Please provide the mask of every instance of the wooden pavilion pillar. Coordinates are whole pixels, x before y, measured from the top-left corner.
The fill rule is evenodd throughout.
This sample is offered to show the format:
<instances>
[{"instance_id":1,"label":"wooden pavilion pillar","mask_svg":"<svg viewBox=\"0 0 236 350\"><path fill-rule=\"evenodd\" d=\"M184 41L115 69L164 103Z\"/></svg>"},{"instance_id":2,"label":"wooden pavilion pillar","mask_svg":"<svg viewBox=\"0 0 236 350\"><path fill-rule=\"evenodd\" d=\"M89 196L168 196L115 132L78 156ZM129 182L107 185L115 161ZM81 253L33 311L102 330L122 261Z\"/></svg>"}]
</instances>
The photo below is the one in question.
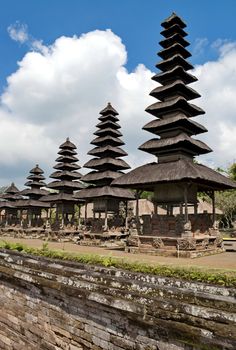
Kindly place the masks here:
<instances>
[{"instance_id":1,"label":"wooden pavilion pillar","mask_svg":"<svg viewBox=\"0 0 236 350\"><path fill-rule=\"evenodd\" d=\"M211 195L212 199L212 210L213 228L216 228L216 215L215 200L215 193L213 190Z\"/></svg>"},{"instance_id":2,"label":"wooden pavilion pillar","mask_svg":"<svg viewBox=\"0 0 236 350\"><path fill-rule=\"evenodd\" d=\"M188 196L188 191L187 184L185 184L184 187L184 198L185 214L185 221L187 224L188 220L188 198L187 194Z\"/></svg>"},{"instance_id":3,"label":"wooden pavilion pillar","mask_svg":"<svg viewBox=\"0 0 236 350\"><path fill-rule=\"evenodd\" d=\"M157 215L158 213L158 206L156 202L152 203L154 204L154 214Z\"/></svg>"},{"instance_id":4,"label":"wooden pavilion pillar","mask_svg":"<svg viewBox=\"0 0 236 350\"><path fill-rule=\"evenodd\" d=\"M84 223L86 226L87 222L87 201L85 201L85 212Z\"/></svg>"},{"instance_id":5,"label":"wooden pavilion pillar","mask_svg":"<svg viewBox=\"0 0 236 350\"><path fill-rule=\"evenodd\" d=\"M125 204L125 228L128 229L128 202L126 199Z\"/></svg>"},{"instance_id":6,"label":"wooden pavilion pillar","mask_svg":"<svg viewBox=\"0 0 236 350\"><path fill-rule=\"evenodd\" d=\"M62 230L64 227L64 206L62 202L61 209L62 218L61 222Z\"/></svg>"},{"instance_id":7,"label":"wooden pavilion pillar","mask_svg":"<svg viewBox=\"0 0 236 350\"><path fill-rule=\"evenodd\" d=\"M108 212L107 199L105 202L105 222L104 229L105 231L108 230Z\"/></svg>"}]
</instances>

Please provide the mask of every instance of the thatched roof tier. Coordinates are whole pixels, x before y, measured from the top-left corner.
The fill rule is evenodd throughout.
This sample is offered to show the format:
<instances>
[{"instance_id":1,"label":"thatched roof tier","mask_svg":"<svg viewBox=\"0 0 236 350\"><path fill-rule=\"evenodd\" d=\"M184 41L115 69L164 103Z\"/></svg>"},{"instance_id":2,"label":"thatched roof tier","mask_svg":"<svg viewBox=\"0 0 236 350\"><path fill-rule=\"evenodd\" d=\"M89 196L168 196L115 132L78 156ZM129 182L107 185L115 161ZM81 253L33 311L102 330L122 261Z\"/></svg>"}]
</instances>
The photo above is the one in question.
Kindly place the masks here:
<instances>
[{"instance_id":1,"label":"thatched roof tier","mask_svg":"<svg viewBox=\"0 0 236 350\"><path fill-rule=\"evenodd\" d=\"M105 122L109 120L110 120L114 122L120 121L119 120L116 115L110 114L105 114L107 115L102 115L97 119L100 120L101 122Z\"/></svg>"},{"instance_id":2,"label":"thatched roof tier","mask_svg":"<svg viewBox=\"0 0 236 350\"><path fill-rule=\"evenodd\" d=\"M139 167L131 171L127 174L121 176L112 182L112 186L120 186L128 188L139 188L148 189L152 191L157 184L165 183L186 182L193 182L198 184L199 191L209 189L219 190L230 189L236 189L236 182L233 181L212 169L200 164L194 163L191 160L181 159L173 162L159 163L154 162Z\"/></svg>"},{"instance_id":3,"label":"thatched roof tier","mask_svg":"<svg viewBox=\"0 0 236 350\"><path fill-rule=\"evenodd\" d=\"M72 179L80 179L82 175L83 174L79 174L81 173L75 171L71 171L63 170L64 171L59 171L53 172L50 176L50 178L59 179L63 179L67 178L71 180Z\"/></svg>"},{"instance_id":4,"label":"thatched roof tier","mask_svg":"<svg viewBox=\"0 0 236 350\"><path fill-rule=\"evenodd\" d=\"M70 171L71 170L76 170L81 168L78 164L72 163L59 163L57 164L52 168L60 170L66 170L64 171L68 170Z\"/></svg>"},{"instance_id":5,"label":"thatched roof tier","mask_svg":"<svg viewBox=\"0 0 236 350\"><path fill-rule=\"evenodd\" d=\"M102 197L105 198L116 198L122 200L131 200L135 198L133 193L130 191L126 189L107 186L102 186L104 187L97 187L84 189L75 194L74 197L78 199L83 199L87 200L88 199L92 200L93 199Z\"/></svg>"},{"instance_id":6,"label":"thatched roof tier","mask_svg":"<svg viewBox=\"0 0 236 350\"><path fill-rule=\"evenodd\" d=\"M110 182L114 179L118 178L119 176L123 175L123 173L118 171L114 171L108 170L107 171L97 172L99 171L94 171L89 173L85 175L81 178L81 181L88 183L96 184L98 182L109 180L110 180Z\"/></svg>"},{"instance_id":7,"label":"thatched roof tier","mask_svg":"<svg viewBox=\"0 0 236 350\"><path fill-rule=\"evenodd\" d=\"M21 195L23 196L34 197L33 199L35 199L35 195L36 196L39 198L44 195L48 194L48 191L44 189L38 188L33 188L29 189L25 189L20 192Z\"/></svg>"},{"instance_id":8,"label":"thatched roof tier","mask_svg":"<svg viewBox=\"0 0 236 350\"><path fill-rule=\"evenodd\" d=\"M122 127L116 122L111 121L113 120L108 120L101 122L96 125L97 128L102 128L100 129L106 128L119 129Z\"/></svg>"},{"instance_id":9,"label":"thatched roof tier","mask_svg":"<svg viewBox=\"0 0 236 350\"><path fill-rule=\"evenodd\" d=\"M42 181L38 181L30 180L31 181L27 181L25 184L25 186L34 187L39 187L39 188L43 186L46 186L46 183Z\"/></svg>"},{"instance_id":10,"label":"thatched roof tier","mask_svg":"<svg viewBox=\"0 0 236 350\"><path fill-rule=\"evenodd\" d=\"M74 198L75 197L71 194L65 193L50 193L52 194L42 197L42 202L58 203L69 202L74 202L74 203L78 202L78 199ZM82 201L81 199L80 201Z\"/></svg>"},{"instance_id":11,"label":"thatched roof tier","mask_svg":"<svg viewBox=\"0 0 236 350\"><path fill-rule=\"evenodd\" d=\"M102 115L103 116L112 114L110 115L119 115L119 114L111 104L112 103L108 102L107 106L98 113Z\"/></svg>"},{"instance_id":12,"label":"thatched roof tier","mask_svg":"<svg viewBox=\"0 0 236 350\"><path fill-rule=\"evenodd\" d=\"M78 158L73 155L60 155L56 160L56 162L66 163L70 163L77 162L78 160Z\"/></svg>"},{"instance_id":13,"label":"thatched roof tier","mask_svg":"<svg viewBox=\"0 0 236 350\"><path fill-rule=\"evenodd\" d=\"M161 26L165 28L166 29L172 27L173 25L177 25L182 28L184 28L186 27L186 23L184 22L182 18L180 18L174 11L172 14L161 23Z\"/></svg>"},{"instance_id":14,"label":"thatched roof tier","mask_svg":"<svg viewBox=\"0 0 236 350\"><path fill-rule=\"evenodd\" d=\"M104 158L96 158L89 160L85 165L84 163L84 167L93 169L110 170L122 170L129 169L130 167L124 160L120 159L116 159L108 157Z\"/></svg>"},{"instance_id":15,"label":"thatched roof tier","mask_svg":"<svg viewBox=\"0 0 236 350\"><path fill-rule=\"evenodd\" d=\"M187 36L187 33L177 24L176 24L172 25L172 26L168 28L163 30L160 34L167 38L172 36L177 33L181 35L183 37Z\"/></svg>"},{"instance_id":16,"label":"thatched roof tier","mask_svg":"<svg viewBox=\"0 0 236 350\"><path fill-rule=\"evenodd\" d=\"M181 46L186 47L190 45L188 41L184 39L184 37L178 33L175 33L175 34L171 36L160 41L159 43L163 48L167 48L171 46L177 42L181 45Z\"/></svg>"},{"instance_id":17,"label":"thatched roof tier","mask_svg":"<svg viewBox=\"0 0 236 350\"><path fill-rule=\"evenodd\" d=\"M166 96L173 97L181 96L187 100L191 100L200 97L200 94L190 87L185 85L182 80L177 79L177 80L167 85L159 86L152 90L150 94L150 96L152 96L160 100L160 101L164 101L166 97Z\"/></svg>"},{"instance_id":18,"label":"thatched roof tier","mask_svg":"<svg viewBox=\"0 0 236 350\"><path fill-rule=\"evenodd\" d=\"M22 197L19 190L15 185L14 183L10 183L12 184L5 190L3 194L0 195L0 199L6 200L12 202L16 201L17 200L22 199ZM6 203L5 201L4 203Z\"/></svg>"},{"instance_id":19,"label":"thatched roof tier","mask_svg":"<svg viewBox=\"0 0 236 350\"><path fill-rule=\"evenodd\" d=\"M108 146L100 147L96 147L92 149L92 150L88 152L88 155L91 155L99 157L120 157L127 156L127 154L124 150L119 147L117 147L106 145Z\"/></svg>"},{"instance_id":20,"label":"thatched roof tier","mask_svg":"<svg viewBox=\"0 0 236 350\"><path fill-rule=\"evenodd\" d=\"M15 204L17 207L18 208L24 209L33 208L41 208L43 209L50 208L50 204L44 202L40 200L28 199L23 199L25 200L20 200L15 203Z\"/></svg>"},{"instance_id":21,"label":"thatched roof tier","mask_svg":"<svg viewBox=\"0 0 236 350\"><path fill-rule=\"evenodd\" d=\"M42 169L40 168L38 164L36 164L36 166L32 169L30 171L31 174L43 174L44 173Z\"/></svg>"},{"instance_id":22,"label":"thatched roof tier","mask_svg":"<svg viewBox=\"0 0 236 350\"><path fill-rule=\"evenodd\" d=\"M162 102L157 102L151 105L146 108L146 111L151 114L162 119L166 116L165 115L174 111L179 111L185 114L186 116L191 117L197 116L205 113L201 108L193 104L188 103L183 97L179 96L168 101Z\"/></svg>"},{"instance_id":23,"label":"thatched roof tier","mask_svg":"<svg viewBox=\"0 0 236 350\"><path fill-rule=\"evenodd\" d=\"M72 156L77 155L77 152L73 149L62 149L58 151L58 155L70 155Z\"/></svg>"},{"instance_id":24,"label":"thatched roof tier","mask_svg":"<svg viewBox=\"0 0 236 350\"><path fill-rule=\"evenodd\" d=\"M58 181L53 181L49 183L47 187L53 189L66 191L71 190L78 190L82 188L84 188L83 187L80 182L76 181L73 181L62 180Z\"/></svg>"},{"instance_id":25,"label":"thatched roof tier","mask_svg":"<svg viewBox=\"0 0 236 350\"><path fill-rule=\"evenodd\" d=\"M30 175L26 178L29 180L37 181L44 180L45 180L45 177L41 174L35 174L33 175L34 174Z\"/></svg>"},{"instance_id":26,"label":"thatched roof tier","mask_svg":"<svg viewBox=\"0 0 236 350\"><path fill-rule=\"evenodd\" d=\"M0 210L5 209L15 209L17 208L15 204L17 202L11 202L7 200L8 201L0 201Z\"/></svg>"},{"instance_id":27,"label":"thatched roof tier","mask_svg":"<svg viewBox=\"0 0 236 350\"><path fill-rule=\"evenodd\" d=\"M190 136L191 135L196 135L202 133L207 132L207 129L203 126L195 121L186 117L183 113L177 113L173 116L165 119L156 119L146 124L143 128L144 130L148 131L157 135L158 134L166 133L166 132L178 130L183 132Z\"/></svg>"},{"instance_id":28,"label":"thatched roof tier","mask_svg":"<svg viewBox=\"0 0 236 350\"><path fill-rule=\"evenodd\" d=\"M152 81L153 80L160 83L161 84L167 85L168 83L172 83L173 81L180 80L185 84L193 83L193 82L197 81L197 78L191 74L186 72L181 66L175 66L170 70L160 73L157 74L152 77Z\"/></svg>"},{"instance_id":29,"label":"thatched roof tier","mask_svg":"<svg viewBox=\"0 0 236 350\"><path fill-rule=\"evenodd\" d=\"M117 146L120 145L124 145L124 142L118 138L107 135L107 136L102 137L98 137L94 139L91 143L92 144L97 146L111 145Z\"/></svg>"},{"instance_id":30,"label":"thatched roof tier","mask_svg":"<svg viewBox=\"0 0 236 350\"><path fill-rule=\"evenodd\" d=\"M166 71L171 69L176 66L180 66L187 71L194 68L192 64L191 64L186 60L179 54L175 54L177 55L174 55L168 59L160 61L160 62L155 65L156 67L157 68L163 71Z\"/></svg>"},{"instance_id":31,"label":"thatched roof tier","mask_svg":"<svg viewBox=\"0 0 236 350\"><path fill-rule=\"evenodd\" d=\"M157 139L152 139L146 142L139 147L139 149L149 153L157 156L167 152L170 153L170 151L175 152L179 150L185 153L190 154L195 156L197 155L204 154L208 153L212 151L206 144L198 140L193 139L184 133L172 137Z\"/></svg>"},{"instance_id":32,"label":"thatched roof tier","mask_svg":"<svg viewBox=\"0 0 236 350\"><path fill-rule=\"evenodd\" d=\"M185 59L191 57L191 55L189 51L182 46L182 45L177 42L171 46L158 52L158 56L165 60L166 59L168 59L174 55L179 54Z\"/></svg>"},{"instance_id":33,"label":"thatched roof tier","mask_svg":"<svg viewBox=\"0 0 236 350\"><path fill-rule=\"evenodd\" d=\"M70 141L68 137L66 140L66 141L59 146L60 149L64 149L68 150L67 149L71 150L76 149L76 148L75 144Z\"/></svg>"},{"instance_id":34,"label":"thatched roof tier","mask_svg":"<svg viewBox=\"0 0 236 350\"><path fill-rule=\"evenodd\" d=\"M111 128L101 128L101 129L96 131L95 133L94 131L94 135L101 136L108 135L118 137L122 136L122 134L119 130Z\"/></svg>"}]
</instances>

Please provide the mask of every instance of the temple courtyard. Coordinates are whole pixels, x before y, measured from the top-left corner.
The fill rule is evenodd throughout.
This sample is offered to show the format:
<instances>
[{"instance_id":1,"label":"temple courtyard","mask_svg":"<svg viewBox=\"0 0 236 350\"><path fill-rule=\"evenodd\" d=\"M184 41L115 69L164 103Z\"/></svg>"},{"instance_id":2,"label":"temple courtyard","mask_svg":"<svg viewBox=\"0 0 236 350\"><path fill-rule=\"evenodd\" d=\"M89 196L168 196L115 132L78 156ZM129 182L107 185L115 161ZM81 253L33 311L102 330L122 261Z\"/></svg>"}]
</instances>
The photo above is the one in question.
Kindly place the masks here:
<instances>
[{"instance_id":1,"label":"temple courtyard","mask_svg":"<svg viewBox=\"0 0 236 350\"><path fill-rule=\"evenodd\" d=\"M167 257L163 256L158 256L143 254L130 254L118 249L105 248L92 246L83 246L67 242L48 242L48 248L54 250L63 250L67 252L71 252L79 254L89 254L106 256L110 256L123 259L132 262L142 261L142 263L155 264L196 267L206 269L213 269L232 270L236 271L236 256L235 252L226 252L214 255L206 256L194 259L184 258ZM25 239L8 237L4 237L5 241L13 243L19 243L24 244L30 247L37 248L41 248L45 241L40 239Z\"/></svg>"}]
</instances>

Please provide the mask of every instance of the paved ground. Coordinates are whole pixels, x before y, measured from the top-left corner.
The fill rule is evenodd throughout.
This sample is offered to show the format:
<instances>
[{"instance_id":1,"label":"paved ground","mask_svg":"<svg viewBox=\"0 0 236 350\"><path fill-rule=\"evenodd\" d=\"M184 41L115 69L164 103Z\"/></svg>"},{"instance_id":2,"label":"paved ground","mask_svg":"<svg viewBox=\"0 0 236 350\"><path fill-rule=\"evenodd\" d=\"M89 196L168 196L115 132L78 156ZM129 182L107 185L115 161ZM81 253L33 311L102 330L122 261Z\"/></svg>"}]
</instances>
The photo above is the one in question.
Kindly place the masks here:
<instances>
[{"instance_id":1,"label":"paved ground","mask_svg":"<svg viewBox=\"0 0 236 350\"><path fill-rule=\"evenodd\" d=\"M124 251L112 249L108 249L97 247L91 247L81 246L71 243L67 243L49 242L48 244L50 249L62 249L69 252L84 253L90 254L109 255L115 257L124 258L133 261L143 262L164 264L168 265L185 266L192 266L208 268L210 269L215 268L235 270L236 272L236 252L230 252L209 256L193 259L176 258L159 256L153 256L142 254L135 254L125 253ZM19 242L27 245L33 247L42 247L44 241L39 239L30 239L8 238L3 238L10 242Z\"/></svg>"}]
</instances>

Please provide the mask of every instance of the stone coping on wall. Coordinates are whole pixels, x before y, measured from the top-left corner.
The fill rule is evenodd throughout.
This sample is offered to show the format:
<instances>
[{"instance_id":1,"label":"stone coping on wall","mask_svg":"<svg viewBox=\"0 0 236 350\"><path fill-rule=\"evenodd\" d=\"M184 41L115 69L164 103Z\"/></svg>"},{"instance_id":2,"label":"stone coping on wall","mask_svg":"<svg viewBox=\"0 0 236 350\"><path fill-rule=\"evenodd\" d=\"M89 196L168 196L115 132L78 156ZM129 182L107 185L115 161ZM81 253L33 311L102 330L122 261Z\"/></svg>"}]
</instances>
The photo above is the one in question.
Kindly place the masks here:
<instances>
[{"instance_id":1,"label":"stone coping on wall","mask_svg":"<svg viewBox=\"0 0 236 350\"><path fill-rule=\"evenodd\" d=\"M77 349L112 350L135 349L139 350L218 349L236 349L236 310L235 289L182 280L132 272L124 270L58 260L24 254L14 251L0 250L0 284L1 288L0 301L1 313L6 317L0 316L0 334L5 341L0 340L0 349L21 349L14 344L18 338L21 346L31 344L29 349ZM60 341L66 343L64 347L58 345ZM29 322L29 313L34 322ZM60 316L65 320L60 322ZM65 332L63 336L57 334Z\"/></svg>"}]
</instances>

